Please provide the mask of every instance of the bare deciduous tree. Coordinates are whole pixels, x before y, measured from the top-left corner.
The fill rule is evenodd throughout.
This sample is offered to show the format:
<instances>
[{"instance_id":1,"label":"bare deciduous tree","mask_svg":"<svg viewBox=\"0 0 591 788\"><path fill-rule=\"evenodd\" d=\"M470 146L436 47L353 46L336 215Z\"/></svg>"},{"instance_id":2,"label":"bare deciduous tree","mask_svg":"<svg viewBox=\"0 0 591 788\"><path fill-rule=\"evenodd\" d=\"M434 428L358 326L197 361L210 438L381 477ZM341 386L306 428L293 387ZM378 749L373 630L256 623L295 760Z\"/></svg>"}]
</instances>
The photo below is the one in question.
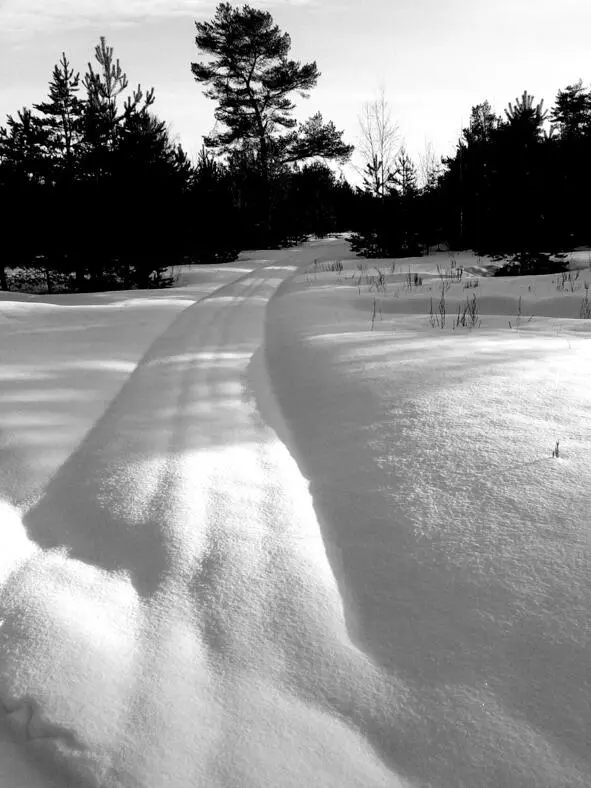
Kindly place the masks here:
<instances>
[{"instance_id":1,"label":"bare deciduous tree","mask_svg":"<svg viewBox=\"0 0 591 788\"><path fill-rule=\"evenodd\" d=\"M433 146L430 141L426 141L424 151L419 157L419 184L421 189L428 190L435 188L437 184L437 179L441 171L441 163L439 158L436 154Z\"/></svg>"},{"instance_id":2,"label":"bare deciduous tree","mask_svg":"<svg viewBox=\"0 0 591 788\"><path fill-rule=\"evenodd\" d=\"M359 168L364 179L364 187L377 197L384 198L392 184L396 166L395 160L399 150L399 133L398 126L393 122L391 108L382 87L375 99L364 104L359 118L360 134L360 140L358 148L363 162L363 167Z\"/></svg>"}]
</instances>

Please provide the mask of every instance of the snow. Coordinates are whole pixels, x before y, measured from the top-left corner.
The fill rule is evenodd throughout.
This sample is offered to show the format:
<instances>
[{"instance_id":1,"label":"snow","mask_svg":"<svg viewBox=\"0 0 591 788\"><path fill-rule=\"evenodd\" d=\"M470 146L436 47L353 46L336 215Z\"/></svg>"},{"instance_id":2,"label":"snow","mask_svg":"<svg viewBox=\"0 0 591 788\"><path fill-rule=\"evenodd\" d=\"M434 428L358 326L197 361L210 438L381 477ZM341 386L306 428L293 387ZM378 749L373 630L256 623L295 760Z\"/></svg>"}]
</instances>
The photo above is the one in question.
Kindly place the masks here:
<instances>
[{"instance_id":1,"label":"snow","mask_svg":"<svg viewBox=\"0 0 591 788\"><path fill-rule=\"evenodd\" d=\"M249 252L234 264L188 268L173 290L48 297L6 293L0 298L0 620L0 788L246 786L402 786L451 788L591 785L591 658L589 606L591 320L578 319L587 271L582 270L574 292L558 290L555 277L478 278L478 287L463 289L469 273L446 288L447 324L433 328L427 311L442 296L437 267L451 269L448 254L395 262L352 258L345 239L334 238L283 251ZM475 293L480 309L478 328L452 327L458 306ZM378 267L387 277L384 291L366 279ZM405 285L407 270L424 276L421 287ZM471 271L480 262L466 252L457 262ZM327 269L341 259L343 272Z\"/></svg>"}]
</instances>

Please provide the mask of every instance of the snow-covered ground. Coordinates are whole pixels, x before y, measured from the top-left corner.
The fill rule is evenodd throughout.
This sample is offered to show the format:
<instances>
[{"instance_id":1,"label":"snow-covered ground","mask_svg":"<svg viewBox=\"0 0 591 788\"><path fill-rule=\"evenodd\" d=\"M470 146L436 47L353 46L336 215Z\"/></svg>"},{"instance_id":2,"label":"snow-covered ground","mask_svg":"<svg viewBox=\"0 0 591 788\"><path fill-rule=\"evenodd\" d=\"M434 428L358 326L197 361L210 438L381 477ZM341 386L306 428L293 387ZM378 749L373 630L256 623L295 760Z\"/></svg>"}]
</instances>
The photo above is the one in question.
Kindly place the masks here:
<instances>
[{"instance_id":1,"label":"snow-covered ground","mask_svg":"<svg viewBox=\"0 0 591 788\"><path fill-rule=\"evenodd\" d=\"M591 682L589 534L591 523L591 319L580 319L590 269L563 283L559 276L475 279L480 262L470 255L439 255L401 261L365 261L352 257L343 238L284 251L243 254L235 264L188 269L174 290L52 297L0 294L0 616L0 788L125 787L165 788L411 786L418 788L587 788L591 783ZM474 326L453 325L475 296ZM447 315L441 328L442 287Z\"/></svg>"}]
</instances>

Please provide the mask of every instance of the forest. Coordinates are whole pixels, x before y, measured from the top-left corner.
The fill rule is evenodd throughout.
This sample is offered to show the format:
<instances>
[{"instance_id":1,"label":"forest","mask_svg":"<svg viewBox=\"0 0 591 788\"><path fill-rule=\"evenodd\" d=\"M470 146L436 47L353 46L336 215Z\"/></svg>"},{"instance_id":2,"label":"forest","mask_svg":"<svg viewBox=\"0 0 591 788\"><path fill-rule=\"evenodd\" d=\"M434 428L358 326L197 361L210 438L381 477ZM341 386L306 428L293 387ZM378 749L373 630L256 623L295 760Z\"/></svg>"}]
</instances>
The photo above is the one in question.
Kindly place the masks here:
<instances>
[{"instance_id":1,"label":"forest","mask_svg":"<svg viewBox=\"0 0 591 788\"><path fill-rule=\"evenodd\" d=\"M362 184L353 186L337 169L351 159L354 148L319 112L300 124L293 117L295 97L306 97L321 77L317 64L290 60L291 40L266 11L221 2L211 20L196 23L196 62L188 64L197 85L215 104L215 132L205 137L198 158L192 162L155 109L155 90L133 86L106 38L102 36L83 76L63 53L52 71L46 98L9 116L0 130L0 211L3 241L0 251L0 287L5 290L31 287L32 282L49 292L161 286L170 284L170 266L234 260L241 250L295 244L311 234L321 237L334 232L351 232L353 248L366 257L400 257L426 254L439 245L505 257L504 273L544 273L560 269L559 252L589 244L587 184L591 175L591 94L581 80L558 90L550 110L525 90L498 115L486 100L471 109L469 125L463 130L451 156L437 158L432 151L417 164L397 141L387 102L383 98L365 106L361 121Z\"/></svg>"}]
</instances>

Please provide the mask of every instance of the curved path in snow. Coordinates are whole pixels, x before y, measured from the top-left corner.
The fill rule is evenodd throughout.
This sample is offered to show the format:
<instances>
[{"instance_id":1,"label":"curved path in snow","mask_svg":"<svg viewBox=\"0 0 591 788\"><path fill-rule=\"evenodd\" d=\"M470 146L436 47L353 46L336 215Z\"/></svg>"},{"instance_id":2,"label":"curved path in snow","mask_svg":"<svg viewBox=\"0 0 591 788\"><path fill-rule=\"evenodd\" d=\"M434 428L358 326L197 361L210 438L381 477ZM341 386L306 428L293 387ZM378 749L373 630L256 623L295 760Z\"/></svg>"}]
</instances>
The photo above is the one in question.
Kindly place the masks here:
<instances>
[{"instance_id":1,"label":"curved path in snow","mask_svg":"<svg viewBox=\"0 0 591 788\"><path fill-rule=\"evenodd\" d=\"M152 346L101 419L52 480L38 504L21 518L6 508L0 514L0 788L60 787L191 788L335 786L397 786L406 784L382 758L386 736L392 753L394 708L403 705L404 689L387 680L349 639L343 607L305 481L284 445L261 417L251 379L262 396L270 396L260 353L266 305L279 285L301 264L336 255L329 243L281 253L278 263L261 267L186 309Z\"/></svg>"}]
</instances>

